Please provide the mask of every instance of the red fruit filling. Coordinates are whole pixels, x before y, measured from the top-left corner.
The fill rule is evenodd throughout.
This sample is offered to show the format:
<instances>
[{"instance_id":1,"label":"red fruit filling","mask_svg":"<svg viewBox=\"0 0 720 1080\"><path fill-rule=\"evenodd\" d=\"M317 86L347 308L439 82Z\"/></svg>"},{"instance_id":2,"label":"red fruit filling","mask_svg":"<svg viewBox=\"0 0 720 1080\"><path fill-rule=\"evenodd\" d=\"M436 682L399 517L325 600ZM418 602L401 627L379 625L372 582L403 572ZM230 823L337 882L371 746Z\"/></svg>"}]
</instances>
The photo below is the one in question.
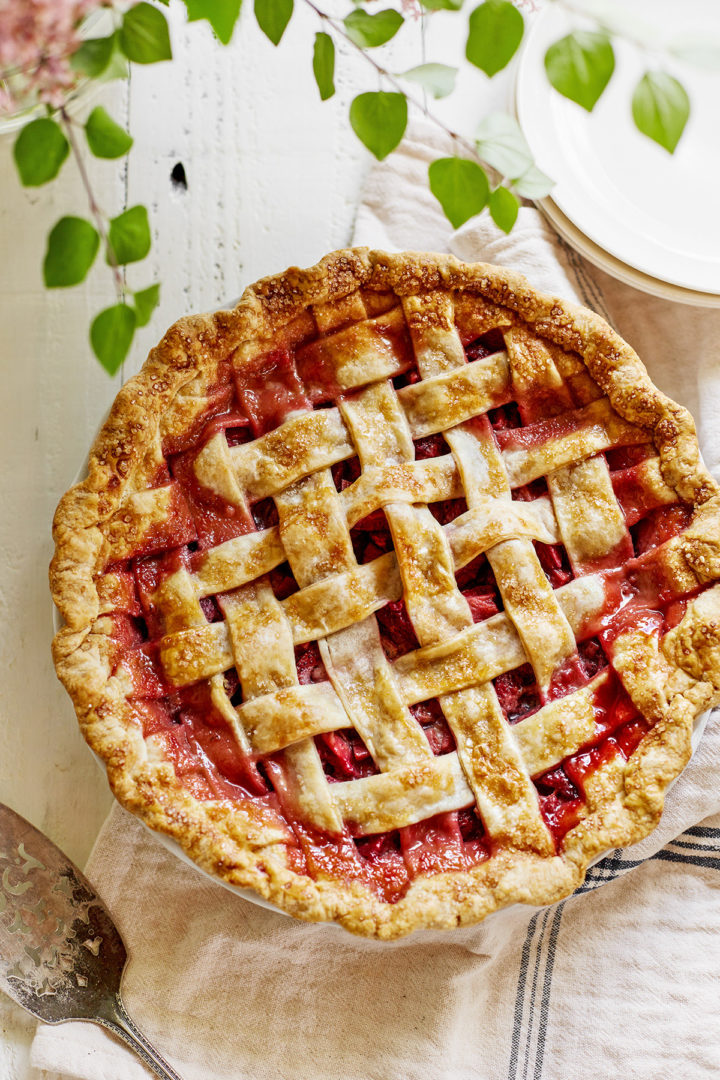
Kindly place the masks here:
<instances>
[{"instance_id":1,"label":"red fruit filling","mask_svg":"<svg viewBox=\"0 0 720 1080\"><path fill-rule=\"evenodd\" d=\"M481 339L477 339L465 348L466 359L470 362L481 359L492 354L492 350L485 345Z\"/></svg>"},{"instance_id":2,"label":"red fruit filling","mask_svg":"<svg viewBox=\"0 0 720 1080\"><path fill-rule=\"evenodd\" d=\"M422 726L433 753L437 756L446 754L456 750L456 743L437 699L433 699L411 706L410 710L415 718Z\"/></svg>"},{"instance_id":3,"label":"red fruit filling","mask_svg":"<svg viewBox=\"0 0 720 1080\"><path fill-rule=\"evenodd\" d=\"M630 756L650 728L650 724L639 716L616 675L611 671L608 678L596 688L593 709L595 714L596 730L590 745L565 759L559 766L535 779L541 811L548 827L557 842L578 822L585 798L585 784L594 771L611 760L619 751L626 759Z\"/></svg>"},{"instance_id":4,"label":"red fruit filling","mask_svg":"<svg viewBox=\"0 0 720 1080\"><path fill-rule=\"evenodd\" d=\"M489 420L492 427L496 432L524 427L518 406L514 401L505 405L490 410L487 414Z\"/></svg>"},{"instance_id":5,"label":"red fruit filling","mask_svg":"<svg viewBox=\"0 0 720 1080\"><path fill-rule=\"evenodd\" d=\"M512 490L511 494L513 499L520 501L532 501L535 499L548 494L547 482L543 476L531 482Z\"/></svg>"},{"instance_id":6,"label":"red fruit filling","mask_svg":"<svg viewBox=\"0 0 720 1080\"><path fill-rule=\"evenodd\" d=\"M419 461L445 455L449 453L450 449L442 434L434 434L414 441L415 453L415 458Z\"/></svg>"},{"instance_id":7,"label":"red fruit filling","mask_svg":"<svg viewBox=\"0 0 720 1080\"><path fill-rule=\"evenodd\" d=\"M344 461L334 464L331 468L332 475L338 492L343 491L358 479L361 473L361 468L359 458L353 457Z\"/></svg>"},{"instance_id":8,"label":"red fruit filling","mask_svg":"<svg viewBox=\"0 0 720 1080\"><path fill-rule=\"evenodd\" d=\"M648 487L638 466L636 466L611 473L611 480L615 496L622 508L628 528L635 525L640 519L659 506L663 501L652 488Z\"/></svg>"},{"instance_id":9,"label":"red fruit filling","mask_svg":"<svg viewBox=\"0 0 720 1080\"><path fill-rule=\"evenodd\" d=\"M565 834L579 822L583 803L582 798L578 795L573 798L566 798L556 791L540 791L538 796L541 814L554 840L557 847Z\"/></svg>"},{"instance_id":10,"label":"red fruit filling","mask_svg":"<svg viewBox=\"0 0 720 1080\"><path fill-rule=\"evenodd\" d=\"M461 591L467 601L474 623L483 621L500 611L497 591L479 586Z\"/></svg>"},{"instance_id":11,"label":"red fruit filling","mask_svg":"<svg viewBox=\"0 0 720 1080\"><path fill-rule=\"evenodd\" d=\"M496 580L491 567L485 555L481 554L456 572L456 582L461 591L473 589L496 589Z\"/></svg>"},{"instance_id":12,"label":"red fruit filling","mask_svg":"<svg viewBox=\"0 0 720 1080\"><path fill-rule=\"evenodd\" d=\"M344 781L377 774L379 771L359 734L353 728L320 734L315 739L325 773L330 781Z\"/></svg>"},{"instance_id":13,"label":"red fruit filling","mask_svg":"<svg viewBox=\"0 0 720 1080\"><path fill-rule=\"evenodd\" d=\"M440 525L445 525L467 511L468 507L465 498L446 500L439 503L430 504L429 508L431 512Z\"/></svg>"},{"instance_id":14,"label":"red fruit filling","mask_svg":"<svg viewBox=\"0 0 720 1080\"><path fill-rule=\"evenodd\" d=\"M274 568L270 571L268 576L271 587L276 598L281 601L298 591L299 587L290 569L289 563L285 562Z\"/></svg>"},{"instance_id":15,"label":"red fruit filling","mask_svg":"<svg viewBox=\"0 0 720 1080\"><path fill-rule=\"evenodd\" d=\"M388 522L383 511L378 509L357 523L350 531L350 535L356 559L361 564L365 564L394 549Z\"/></svg>"},{"instance_id":16,"label":"red fruit filling","mask_svg":"<svg viewBox=\"0 0 720 1080\"><path fill-rule=\"evenodd\" d=\"M292 411L312 409L312 403L306 393L296 367L294 357L288 349L277 349L258 360L253 367L243 366L236 378L237 395L242 409L250 423L253 434L256 438L278 427Z\"/></svg>"},{"instance_id":17,"label":"red fruit filling","mask_svg":"<svg viewBox=\"0 0 720 1080\"><path fill-rule=\"evenodd\" d=\"M624 470L628 469L655 455L655 451L652 443L640 444L640 445L611 448L603 452L610 471Z\"/></svg>"},{"instance_id":18,"label":"red fruit filling","mask_svg":"<svg viewBox=\"0 0 720 1080\"><path fill-rule=\"evenodd\" d=\"M358 851L366 860L376 859L388 853L400 854L400 841L399 830L383 833L373 836L356 838L355 843Z\"/></svg>"},{"instance_id":19,"label":"red fruit filling","mask_svg":"<svg viewBox=\"0 0 720 1080\"><path fill-rule=\"evenodd\" d=\"M679 624L685 615L688 603L688 599L684 598L671 603L666 610L665 615L665 624L668 630Z\"/></svg>"},{"instance_id":20,"label":"red fruit filling","mask_svg":"<svg viewBox=\"0 0 720 1080\"><path fill-rule=\"evenodd\" d=\"M549 545L533 540L534 547L541 565L553 589L559 588L572 580L573 575L565 549L562 545L556 544Z\"/></svg>"},{"instance_id":21,"label":"red fruit filling","mask_svg":"<svg viewBox=\"0 0 720 1080\"><path fill-rule=\"evenodd\" d=\"M498 613L502 608L502 602L495 582L495 578L489 563L484 555L481 555L456 572L456 580L458 587L468 603L474 623L480 622Z\"/></svg>"},{"instance_id":22,"label":"red fruit filling","mask_svg":"<svg viewBox=\"0 0 720 1080\"><path fill-rule=\"evenodd\" d=\"M505 350L505 343L503 333L498 327L490 330L484 334L468 343L465 344L465 351L467 359L470 361L483 358L485 356Z\"/></svg>"},{"instance_id":23,"label":"red fruit filling","mask_svg":"<svg viewBox=\"0 0 720 1080\"><path fill-rule=\"evenodd\" d=\"M689 525L691 517L691 511L685 506L677 504L656 508L630 529L636 556L640 557L681 533Z\"/></svg>"},{"instance_id":24,"label":"red fruit filling","mask_svg":"<svg viewBox=\"0 0 720 1080\"><path fill-rule=\"evenodd\" d=\"M520 667L497 677L493 684L500 704L510 723L515 723L539 708L541 704L540 694L536 682L534 672L530 664L526 663Z\"/></svg>"},{"instance_id":25,"label":"red fruit filling","mask_svg":"<svg viewBox=\"0 0 720 1080\"><path fill-rule=\"evenodd\" d=\"M216 599L212 596L200 598L199 602L207 621L211 623L215 622L222 621L223 616Z\"/></svg>"},{"instance_id":26,"label":"red fruit filling","mask_svg":"<svg viewBox=\"0 0 720 1080\"><path fill-rule=\"evenodd\" d=\"M401 655L419 648L419 643L402 599L390 603L376 613L382 646L387 658L392 661Z\"/></svg>"},{"instance_id":27,"label":"red fruit filling","mask_svg":"<svg viewBox=\"0 0 720 1080\"><path fill-rule=\"evenodd\" d=\"M421 380L419 374L414 368L392 378L394 389L399 390L409 385L413 385Z\"/></svg>"},{"instance_id":28,"label":"red fruit filling","mask_svg":"<svg viewBox=\"0 0 720 1080\"><path fill-rule=\"evenodd\" d=\"M176 773L199 799L238 798L267 795L270 791L255 762L241 753L234 735L223 716L212 704L209 687L205 684L177 690L161 702L139 701L135 706L142 718L145 737L156 736L163 742L166 753L175 764Z\"/></svg>"},{"instance_id":29,"label":"red fruit filling","mask_svg":"<svg viewBox=\"0 0 720 1080\"><path fill-rule=\"evenodd\" d=\"M298 680L301 685L320 682L328 679L327 672L321 657L318 645L315 641L295 646L295 658Z\"/></svg>"},{"instance_id":30,"label":"red fruit filling","mask_svg":"<svg viewBox=\"0 0 720 1080\"><path fill-rule=\"evenodd\" d=\"M585 676L586 681L590 681L597 673L607 667L607 658L598 639L596 638L591 638L578 644L578 655L579 661Z\"/></svg>"},{"instance_id":31,"label":"red fruit filling","mask_svg":"<svg viewBox=\"0 0 720 1080\"><path fill-rule=\"evenodd\" d=\"M255 503L252 508L252 514L255 525L258 530L264 530L278 525L279 521L279 517L277 507L275 501L271 498L266 498Z\"/></svg>"},{"instance_id":32,"label":"red fruit filling","mask_svg":"<svg viewBox=\"0 0 720 1080\"><path fill-rule=\"evenodd\" d=\"M457 812L447 812L408 826L400 830L402 853L411 876L466 869L468 865L465 853L463 840L459 825Z\"/></svg>"}]
</instances>

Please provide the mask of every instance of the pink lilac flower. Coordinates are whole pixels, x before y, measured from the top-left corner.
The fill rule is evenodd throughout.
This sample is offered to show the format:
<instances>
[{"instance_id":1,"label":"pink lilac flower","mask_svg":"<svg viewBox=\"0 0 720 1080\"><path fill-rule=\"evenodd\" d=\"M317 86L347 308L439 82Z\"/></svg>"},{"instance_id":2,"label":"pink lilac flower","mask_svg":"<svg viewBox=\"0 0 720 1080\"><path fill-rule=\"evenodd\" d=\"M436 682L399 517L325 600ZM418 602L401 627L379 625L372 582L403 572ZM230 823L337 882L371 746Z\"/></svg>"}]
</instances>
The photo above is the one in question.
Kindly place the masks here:
<instances>
[{"instance_id":1,"label":"pink lilac flower","mask_svg":"<svg viewBox=\"0 0 720 1080\"><path fill-rule=\"evenodd\" d=\"M107 0L0 0L0 80L0 110L8 111L38 99L53 106L61 105L67 93L77 83L77 74L70 65L69 58L81 43L79 28L84 18L92 11L107 4Z\"/></svg>"}]
</instances>

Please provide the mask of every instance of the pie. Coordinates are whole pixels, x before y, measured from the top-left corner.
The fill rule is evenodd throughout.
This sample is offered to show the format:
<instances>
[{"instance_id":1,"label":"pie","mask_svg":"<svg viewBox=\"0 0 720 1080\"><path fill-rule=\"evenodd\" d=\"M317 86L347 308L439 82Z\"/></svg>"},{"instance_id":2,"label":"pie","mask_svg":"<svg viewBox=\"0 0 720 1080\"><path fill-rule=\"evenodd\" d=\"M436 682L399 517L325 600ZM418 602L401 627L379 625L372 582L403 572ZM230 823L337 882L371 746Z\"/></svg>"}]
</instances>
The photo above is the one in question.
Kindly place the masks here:
<instances>
[{"instance_id":1,"label":"pie","mask_svg":"<svg viewBox=\"0 0 720 1080\"><path fill-rule=\"evenodd\" d=\"M426 253L387 254L359 248L335 252L307 271L294 268L249 287L234 310L177 321L119 394L90 454L87 478L63 496L55 516L51 590L66 624L54 641L54 658L88 743L104 760L116 798L153 828L170 835L203 868L305 920L333 920L355 933L389 940L418 928L469 925L508 903L549 904L577 889L592 858L645 836L659 821L665 791L689 759L692 724L720 695L720 494L700 459L692 417L655 388L635 352L595 313L539 292L511 270Z\"/></svg>"}]
</instances>

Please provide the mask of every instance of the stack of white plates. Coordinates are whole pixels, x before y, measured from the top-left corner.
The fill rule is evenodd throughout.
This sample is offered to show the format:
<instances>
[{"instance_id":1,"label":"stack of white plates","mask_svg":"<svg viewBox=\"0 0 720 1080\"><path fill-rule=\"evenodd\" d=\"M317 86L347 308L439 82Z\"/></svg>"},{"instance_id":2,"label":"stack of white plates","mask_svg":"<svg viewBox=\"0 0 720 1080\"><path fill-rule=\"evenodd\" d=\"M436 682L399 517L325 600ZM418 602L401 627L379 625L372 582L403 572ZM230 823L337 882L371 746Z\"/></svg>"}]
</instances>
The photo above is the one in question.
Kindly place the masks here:
<instances>
[{"instance_id":1,"label":"stack of white plates","mask_svg":"<svg viewBox=\"0 0 720 1080\"><path fill-rule=\"evenodd\" d=\"M624 9L632 8L638 27L653 28L654 41L645 41L645 48L623 39L614 39L616 69L606 90L591 114L551 89L544 70L544 57L548 46L572 30L593 28L589 21L569 15L566 5L551 4L535 19L523 52L516 87L516 114L539 168L556 181L552 193L537 204L562 236L587 259L616 278L656 296L705 307L720 306L720 72L675 58L668 51L684 41L707 54L720 46L720 4L714 0L631 0ZM673 156L637 131L631 116L631 100L634 87L647 69L668 71L683 83L691 100L691 116Z\"/></svg>"}]
</instances>

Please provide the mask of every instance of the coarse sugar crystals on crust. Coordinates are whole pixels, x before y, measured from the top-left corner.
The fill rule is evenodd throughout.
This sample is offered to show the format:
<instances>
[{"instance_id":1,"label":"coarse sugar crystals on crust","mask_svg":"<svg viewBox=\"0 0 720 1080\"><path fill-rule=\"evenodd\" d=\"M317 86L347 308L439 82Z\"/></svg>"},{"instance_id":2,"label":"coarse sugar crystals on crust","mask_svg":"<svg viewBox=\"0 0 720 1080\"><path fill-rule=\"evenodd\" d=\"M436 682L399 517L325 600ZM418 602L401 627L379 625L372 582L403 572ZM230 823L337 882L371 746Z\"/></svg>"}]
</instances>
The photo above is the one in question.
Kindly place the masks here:
<instances>
[{"instance_id":1,"label":"coarse sugar crystals on crust","mask_svg":"<svg viewBox=\"0 0 720 1080\"><path fill-rule=\"evenodd\" d=\"M63 496L55 516L51 588L65 625L54 640L54 659L89 745L103 758L117 799L152 827L172 836L199 865L232 884L249 887L297 918L336 921L354 933L390 940L418 928L466 925L511 902L549 904L575 890L596 854L640 839L658 823L666 788L688 761L693 720L720 697L720 493L700 460L692 418L655 388L637 355L595 313L533 290L523 277L502 268L423 253L393 255L358 248L333 253L308 270L293 269L250 286L235 309L178 321L120 392L90 454L87 478Z\"/></svg>"}]
</instances>

